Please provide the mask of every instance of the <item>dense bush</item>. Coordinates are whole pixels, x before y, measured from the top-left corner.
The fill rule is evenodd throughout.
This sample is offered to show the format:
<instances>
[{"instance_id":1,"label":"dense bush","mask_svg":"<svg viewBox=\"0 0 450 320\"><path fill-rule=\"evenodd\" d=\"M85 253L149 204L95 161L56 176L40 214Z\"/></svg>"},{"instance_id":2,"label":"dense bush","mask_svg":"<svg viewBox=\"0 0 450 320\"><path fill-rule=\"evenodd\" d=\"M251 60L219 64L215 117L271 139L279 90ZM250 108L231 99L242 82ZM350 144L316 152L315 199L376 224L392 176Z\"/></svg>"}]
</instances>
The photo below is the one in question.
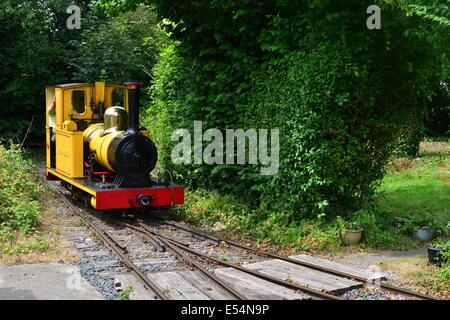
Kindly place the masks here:
<instances>
[{"instance_id":1,"label":"dense bush","mask_svg":"<svg viewBox=\"0 0 450 320\"><path fill-rule=\"evenodd\" d=\"M62 80L65 71L57 68L64 58L63 47L61 43L53 43L50 34L50 22L53 18L41 1L16 1L6 0L0 2L0 35L2 42L0 49L0 63L2 72L0 74L0 100L2 104L0 111L0 137L6 137L17 138L17 142L22 140L34 114L35 118L34 124L42 122L44 112L37 113L33 111L43 110L44 88L52 78L56 81ZM38 126L34 126L32 134L37 132Z\"/></svg>"},{"instance_id":2,"label":"dense bush","mask_svg":"<svg viewBox=\"0 0 450 320\"><path fill-rule=\"evenodd\" d=\"M374 1L316 1L312 3L301 1L229 2L225 3L214 1L194 10L195 3L177 0L169 5L164 2L156 2L159 15L174 22L167 25L173 38L179 42L163 51L161 60L154 73L155 81L150 90L155 101L148 111L148 123L158 144L161 164L174 172L175 176L189 186L211 188L237 195L243 200L260 205L259 219L267 219L267 211L279 223L306 217L340 214L357 210L373 196L397 140L409 125L408 121L420 112L429 95L428 84L440 76L442 62L434 44L426 39L427 24L400 2L375 1L382 9L382 30L367 30L365 10ZM280 172L273 176L259 176L259 166L241 165L175 165L170 160L170 154L175 142L170 140L171 133L178 128L192 129L194 120L203 120L203 129L252 128L280 128Z\"/></svg>"},{"instance_id":3,"label":"dense bush","mask_svg":"<svg viewBox=\"0 0 450 320\"><path fill-rule=\"evenodd\" d=\"M23 234L29 234L35 231L39 223L38 218L41 213L42 203L41 205L40 198L44 189L42 185L37 182L37 171L30 160L24 158L23 152L18 146L12 145L7 148L0 143L0 237L15 231L19 231Z\"/></svg>"},{"instance_id":4,"label":"dense bush","mask_svg":"<svg viewBox=\"0 0 450 320\"><path fill-rule=\"evenodd\" d=\"M408 123L401 132L396 142L396 147L393 152L394 156L399 157L403 157L414 158L418 156L419 152L420 142L424 140L426 130L425 130L423 122L424 121L423 117L418 119L413 119L410 121Z\"/></svg>"},{"instance_id":5,"label":"dense bush","mask_svg":"<svg viewBox=\"0 0 450 320\"><path fill-rule=\"evenodd\" d=\"M442 139L449 136L450 120L450 99L449 84L448 80L442 80L430 87L430 101L425 102L425 107L415 113L411 113L410 119L406 121L397 140L397 145L394 151L394 155L400 157L408 157L413 158L418 156L420 143L425 137L438 138Z\"/></svg>"}]
</instances>

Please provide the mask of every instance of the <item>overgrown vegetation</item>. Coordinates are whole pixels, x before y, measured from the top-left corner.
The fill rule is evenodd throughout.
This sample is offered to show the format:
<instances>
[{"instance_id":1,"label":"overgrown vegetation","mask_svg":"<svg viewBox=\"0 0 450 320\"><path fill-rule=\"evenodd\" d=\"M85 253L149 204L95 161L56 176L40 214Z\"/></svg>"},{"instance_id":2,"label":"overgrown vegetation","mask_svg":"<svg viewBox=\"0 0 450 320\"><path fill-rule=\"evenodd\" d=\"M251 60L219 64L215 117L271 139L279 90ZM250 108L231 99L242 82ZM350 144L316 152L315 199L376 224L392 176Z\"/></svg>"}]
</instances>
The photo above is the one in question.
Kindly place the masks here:
<instances>
[{"instance_id":1,"label":"overgrown vegetation","mask_svg":"<svg viewBox=\"0 0 450 320\"><path fill-rule=\"evenodd\" d=\"M193 11L194 3L189 1L154 2L159 15L173 22L165 25L176 43L162 52L161 59L154 72L155 80L151 90L154 103L149 109L147 122L158 145L161 165L172 171L177 179L192 188L213 189L222 194L232 194L258 209L258 219L277 226L304 223L304 219L344 216L365 208L374 196L399 137L404 137L417 148L419 140L415 129L436 84L447 76L444 66L449 50L441 45L450 23L435 26L433 17L438 16L448 23L448 12L434 9L426 14L404 1L374 1L383 11L383 28L372 32L366 29L364 12L373 1L325 1L284 1L236 2L199 2L203 4ZM203 120L203 131L209 128L280 129L280 165L278 173L272 176L259 176L260 166L219 164L211 165L173 164L170 153L177 142L171 141L171 133L177 128L187 128L193 133L193 120ZM441 6L437 0L432 5Z\"/></svg>"},{"instance_id":2,"label":"overgrown vegetation","mask_svg":"<svg viewBox=\"0 0 450 320\"><path fill-rule=\"evenodd\" d=\"M87 22L81 33L81 39L72 41L73 45L79 48L71 53L75 56L69 62L74 68L74 78L87 82L103 81L120 84L129 80L141 80L144 85L148 85L151 75L151 70L156 63L159 52L167 43L167 37L160 28L155 14L144 6L138 6L134 12L127 12L119 15L113 19L106 19L99 22ZM90 20L97 18L91 14Z\"/></svg>"},{"instance_id":3,"label":"overgrown vegetation","mask_svg":"<svg viewBox=\"0 0 450 320\"><path fill-rule=\"evenodd\" d=\"M38 224L38 217L41 212L42 206L39 200L44 188L37 182L37 172L31 161L24 158L21 149L15 145L11 145L9 149L0 144L0 220L2 232L18 231L24 234L30 234L34 232Z\"/></svg>"},{"instance_id":4,"label":"overgrown vegetation","mask_svg":"<svg viewBox=\"0 0 450 320\"><path fill-rule=\"evenodd\" d=\"M450 279L448 271L449 265L440 266L429 264L427 258L422 256L416 256L414 257L409 257L396 260L387 261L380 263L381 268L389 270L400 277L395 279L408 287L413 287L425 293L446 299L449 299L450 295Z\"/></svg>"},{"instance_id":5,"label":"overgrown vegetation","mask_svg":"<svg viewBox=\"0 0 450 320\"><path fill-rule=\"evenodd\" d=\"M448 94L448 47L445 42L450 24L446 2L442 0L372 1L327 0L307 1L264 0L257 3L246 1L196 1L86 0L18 1L6 0L1 3L0 21L4 38L10 45L0 48L4 75L1 79L0 99L9 102L0 115L0 136L17 136L29 123L33 114L37 115L31 131L33 137L42 121L42 111L43 87L48 83L101 80L117 82L138 76L151 84L148 91L154 99L144 119L158 145L161 164L173 172L178 181L192 188L214 189L223 194L234 195L258 209L260 217L285 224L325 216L345 216L364 208L372 199L386 169L386 165L399 137L411 138L407 128L414 128L439 83L440 96ZM259 176L260 165L174 165L169 158L172 148L171 133L178 128L192 129L193 120L203 120L204 128L280 129L280 167L277 175ZM383 12L381 30L368 30L365 24L367 6L378 4ZM80 5L82 13L82 30L70 30L65 27L68 4ZM159 28L165 27L166 35Z\"/></svg>"},{"instance_id":6,"label":"overgrown vegetation","mask_svg":"<svg viewBox=\"0 0 450 320\"><path fill-rule=\"evenodd\" d=\"M172 172L175 180L190 188L186 196L187 205L176 210L186 219L212 229L255 238L259 242L276 243L307 251L326 250L343 246L341 232L350 224L364 228L362 248L410 248L418 244L409 237L413 229L423 224L442 226L448 216L448 155L442 154L428 155L413 161L424 133L433 137L447 135L449 94L448 32L450 24L447 0L377 0L373 1L327 0L198 1L114 0L3 0L0 5L0 34L7 45L1 47L0 100L8 102L0 112L0 137L14 137L20 141L32 117L36 115L30 134L33 139L43 134L43 102L44 86L48 84L99 80L118 82L141 79L148 87L145 93L152 97L143 119L158 147L161 165ZM170 156L174 143L170 137L177 127L192 130L194 120L203 120L203 130L211 128L280 129L280 167L276 176L259 175L261 165L174 165ZM34 170L17 147L1 148L1 216L3 243L35 234L41 207L39 203L40 186L24 172ZM82 7L82 30L66 29L67 8L71 3ZM378 4L382 11L382 30L367 30L367 6ZM393 163L402 170L389 170L392 153L411 157ZM439 236L445 238L447 230L441 227Z\"/></svg>"},{"instance_id":7,"label":"overgrown vegetation","mask_svg":"<svg viewBox=\"0 0 450 320\"><path fill-rule=\"evenodd\" d=\"M52 247L52 243L38 232L39 219L43 212L42 200L46 192L44 187L38 181L38 173L35 167L30 160L25 158L22 151L18 145L9 145L7 149L3 144L0 144L0 255L18 255L27 254L33 251L44 251Z\"/></svg>"},{"instance_id":8,"label":"overgrown vegetation","mask_svg":"<svg viewBox=\"0 0 450 320\"><path fill-rule=\"evenodd\" d=\"M449 219L448 195L450 194L449 153L431 153L411 161L410 165L399 167L396 159L380 187L378 199L374 204L345 217L340 216L336 219L308 219L286 223L282 214L278 215L274 214L268 218L231 195L225 196L205 191L193 191L186 193L186 206L176 209L181 218L210 231L222 232L231 237L243 240L256 239L258 243L285 245L295 250L308 251L335 251L345 248L342 238L342 231L351 224L355 227L364 229L361 243L358 247L366 250L379 249L392 249L397 250L423 247L424 243L413 238L413 232L425 225L435 228L437 237L441 239L448 239L450 232L448 225Z\"/></svg>"},{"instance_id":9,"label":"overgrown vegetation","mask_svg":"<svg viewBox=\"0 0 450 320\"><path fill-rule=\"evenodd\" d=\"M32 119L34 119L28 138L43 141L45 136L40 125L44 122L43 102L45 90L45 86L57 83L66 82L73 79L72 75L73 70L68 63L72 52L77 49L70 44L69 40L79 39L79 33L64 27L68 16L66 10L70 4L78 4L84 12L88 12L88 6L84 0L63 0L51 1L29 0L5 0L0 2L0 35L4 44L0 48L0 63L2 71L0 75L0 100L5 102L0 111L0 138L12 138L15 142L20 143Z\"/></svg>"},{"instance_id":10,"label":"overgrown vegetation","mask_svg":"<svg viewBox=\"0 0 450 320\"><path fill-rule=\"evenodd\" d=\"M107 16L102 8L96 6L99 0L2 0L0 4L0 35L3 42L8 44L0 47L0 63L2 70L0 77L0 101L8 101L0 111L0 138L13 140L20 144L31 122L31 129L26 140L34 142L44 141L45 137L42 128L44 120L44 102L45 86L54 84L87 82L101 80L120 84L130 80L141 80L147 85L151 78L151 70L156 61L160 48L165 45L167 38L159 28L155 13L146 7L138 7L136 11L121 13L114 17ZM70 5L78 5L81 13L81 29L69 29L66 25L69 15L66 11Z\"/></svg>"}]
</instances>

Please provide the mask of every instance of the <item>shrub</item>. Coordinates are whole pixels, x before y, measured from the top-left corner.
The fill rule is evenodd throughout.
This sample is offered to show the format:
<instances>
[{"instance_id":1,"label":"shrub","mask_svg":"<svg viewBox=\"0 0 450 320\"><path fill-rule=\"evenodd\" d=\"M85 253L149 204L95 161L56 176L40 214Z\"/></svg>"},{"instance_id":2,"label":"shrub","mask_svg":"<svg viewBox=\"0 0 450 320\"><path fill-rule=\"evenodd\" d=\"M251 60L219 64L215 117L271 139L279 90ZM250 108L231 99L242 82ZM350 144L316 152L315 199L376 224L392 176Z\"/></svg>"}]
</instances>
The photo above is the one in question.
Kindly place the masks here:
<instances>
[{"instance_id":1,"label":"shrub","mask_svg":"<svg viewBox=\"0 0 450 320\"><path fill-rule=\"evenodd\" d=\"M425 135L425 129L422 122L418 118L417 121L411 121L408 127L404 129L397 141L397 145L394 151L394 155L398 157L402 157L415 158L419 155L419 149L420 143L423 139Z\"/></svg>"},{"instance_id":2,"label":"shrub","mask_svg":"<svg viewBox=\"0 0 450 320\"><path fill-rule=\"evenodd\" d=\"M30 161L24 158L22 149L15 145L10 145L8 149L4 145L0 144L0 231L2 236L6 236L17 231L22 233L28 235L34 232L39 223L38 218L41 213L42 206L39 200L44 189L37 181L37 176L36 169Z\"/></svg>"},{"instance_id":3,"label":"shrub","mask_svg":"<svg viewBox=\"0 0 450 320\"><path fill-rule=\"evenodd\" d=\"M378 65L366 62L369 58L360 59L360 46L350 47L343 41L317 43L311 39L305 39L304 48L287 54L272 65L261 67L259 71L250 72L240 84L246 90L229 84L236 77L231 70L203 73L202 64L198 59L191 60L183 59L176 47L167 48L162 54L160 63L155 70L155 82L151 89L154 103L150 108L148 122L158 146L161 164L174 172L174 176L188 186L210 188L240 196L245 201L252 202L264 209L284 212L285 219L310 217L338 212L342 214L356 210L372 197L384 172L405 115L414 108L414 74L407 71L377 72ZM193 120L203 120L206 128L280 128L280 169L276 176L259 176L259 166L201 165L174 165L170 159L170 153L175 143L170 140L171 133L178 128L187 128L192 130ZM407 64L421 56L409 57L408 61L397 60L388 52L384 52L383 63ZM409 97L401 101L396 98L397 91L386 91L386 85L400 89ZM415 44L409 43L403 50L408 51L420 51Z\"/></svg>"},{"instance_id":4,"label":"shrub","mask_svg":"<svg viewBox=\"0 0 450 320\"><path fill-rule=\"evenodd\" d=\"M153 101L148 110L146 121L158 146L161 165L173 172L175 178L188 187L211 189L230 194L258 209L257 219L285 225L307 218L348 214L361 208L372 199L398 139L410 124L409 119L420 113L429 94L427 85L436 80L442 63L426 35L428 26L402 2L376 1L383 9L383 26L381 30L366 30L364 13L372 1L325 1L311 3L304 1L261 1L256 4L209 2L193 10L191 2L173 1L170 6L160 2L154 2L160 17L169 19L173 23L165 25L176 43L162 52L160 61L154 70L154 83L150 89ZM175 143L170 138L174 129L185 128L193 132L193 120L203 120L203 129L251 128L280 129L280 165L278 174L271 176L259 176L260 165L176 165L169 159Z\"/></svg>"}]
</instances>

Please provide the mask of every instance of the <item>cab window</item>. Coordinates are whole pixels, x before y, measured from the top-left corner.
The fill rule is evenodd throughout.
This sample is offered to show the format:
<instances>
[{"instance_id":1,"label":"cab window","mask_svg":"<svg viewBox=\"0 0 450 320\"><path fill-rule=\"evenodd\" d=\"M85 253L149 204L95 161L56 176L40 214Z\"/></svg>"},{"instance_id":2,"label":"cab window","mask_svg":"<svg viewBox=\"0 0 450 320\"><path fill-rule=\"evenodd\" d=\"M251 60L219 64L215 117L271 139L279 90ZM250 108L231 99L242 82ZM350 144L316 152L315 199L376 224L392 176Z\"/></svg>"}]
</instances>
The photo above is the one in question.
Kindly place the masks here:
<instances>
[{"instance_id":1,"label":"cab window","mask_svg":"<svg viewBox=\"0 0 450 320\"><path fill-rule=\"evenodd\" d=\"M86 109L86 105L85 100L86 102L85 91L83 90L73 90L72 93L72 113L75 115L80 115L85 113Z\"/></svg>"},{"instance_id":2,"label":"cab window","mask_svg":"<svg viewBox=\"0 0 450 320\"><path fill-rule=\"evenodd\" d=\"M120 106L125 107L125 93L123 89L113 89L112 92L112 106Z\"/></svg>"}]
</instances>

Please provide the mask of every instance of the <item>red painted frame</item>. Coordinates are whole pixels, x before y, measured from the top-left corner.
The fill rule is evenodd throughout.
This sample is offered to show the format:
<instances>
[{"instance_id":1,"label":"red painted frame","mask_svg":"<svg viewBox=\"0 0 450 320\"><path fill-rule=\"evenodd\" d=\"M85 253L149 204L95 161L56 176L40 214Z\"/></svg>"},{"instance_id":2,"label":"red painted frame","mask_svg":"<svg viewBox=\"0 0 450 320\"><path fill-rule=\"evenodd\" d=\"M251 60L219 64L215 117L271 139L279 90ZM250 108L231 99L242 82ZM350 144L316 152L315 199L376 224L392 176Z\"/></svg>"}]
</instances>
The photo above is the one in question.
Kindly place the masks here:
<instances>
[{"instance_id":1,"label":"red painted frame","mask_svg":"<svg viewBox=\"0 0 450 320\"><path fill-rule=\"evenodd\" d=\"M176 186L157 186L148 188L126 189L105 190L97 191L92 189L85 185L83 186L91 190L90 196L93 196L93 192L95 192L96 204L96 209L102 210L117 209L124 209L141 207L136 198L140 195L149 195L154 198L151 203L151 207L155 207L179 205L184 203L184 187L175 185ZM63 180L77 188L77 186L72 179L65 177L61 174L64 177L59 177L49 172L47 167L45 178L47 181L58 180Z\"/></svg>"},{"instance_id":2,"label":"red painted frame","mask_svg":"<svg viewBox=\"0 0 450 320\"><path fill-rule=\"evenodd\" d=\"M157 187L137 189L115 190L96 191L96 208L100 210L117 209L123 209L137 207L141 207L136 198L140 195L149 195L154 197L150 206L152 207L178 205L184 203L184 187L175 186L177 187Z\"/></svg>"}]
</instances>

